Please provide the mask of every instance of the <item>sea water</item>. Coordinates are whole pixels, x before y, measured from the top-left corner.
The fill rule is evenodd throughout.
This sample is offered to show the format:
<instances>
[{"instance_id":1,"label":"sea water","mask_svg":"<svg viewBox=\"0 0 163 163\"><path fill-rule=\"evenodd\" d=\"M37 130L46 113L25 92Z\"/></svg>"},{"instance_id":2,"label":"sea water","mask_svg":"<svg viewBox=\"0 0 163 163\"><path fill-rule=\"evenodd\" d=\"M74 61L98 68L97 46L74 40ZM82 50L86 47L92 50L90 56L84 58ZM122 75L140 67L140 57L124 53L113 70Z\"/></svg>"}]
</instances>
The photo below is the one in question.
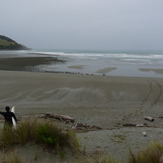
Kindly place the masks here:
<instances>
[{"instance_id":1,"label":"sea water","mask_svg":"<svg viewBox=\"0 0 163 163\"><path fill-rule=\"evenodd\" d=\"M3 53L10 54L14 55L27 57L28 56L35 56L39 57L48 56L55 57L59 59L66 61L63 63L54 64L52 63L48 65L41 65L37 66L41 71L50 72L67 72L71 73L92 74L98 75L117 76L126 76L149 77L156 77L163 78L163 51L152 51L146 50L142 51L131 51L124 50L118 51L114 50L110 51L99 50L61 50L43 49L45 50L39 49L34 49L26 51L13 51L7 52L1 51L0 54Z\"/></svg>"},{"instance_id":2,"label":"sea water","mask_svg":"<svg viewBox=\"0 0 163 163\"><path fill-rule=\"evenodd\" d=\"M163 51L123 51L125 50L117 51L103 51L83 50L37 50L34 52L49 56L53 56L66 61L64 64L59 64L43 65L39 67L41 69L46 71L69 72L73 73L92 74L98 75L119 76L126 76L149 77L158 77L162 78L163 76L163 69L162 72L163 66ZM108 71L98 73L99 70L105 70L103 69L108 69ZM111 71L109 71L109 67Z\"/></svg>"}]
</instances>

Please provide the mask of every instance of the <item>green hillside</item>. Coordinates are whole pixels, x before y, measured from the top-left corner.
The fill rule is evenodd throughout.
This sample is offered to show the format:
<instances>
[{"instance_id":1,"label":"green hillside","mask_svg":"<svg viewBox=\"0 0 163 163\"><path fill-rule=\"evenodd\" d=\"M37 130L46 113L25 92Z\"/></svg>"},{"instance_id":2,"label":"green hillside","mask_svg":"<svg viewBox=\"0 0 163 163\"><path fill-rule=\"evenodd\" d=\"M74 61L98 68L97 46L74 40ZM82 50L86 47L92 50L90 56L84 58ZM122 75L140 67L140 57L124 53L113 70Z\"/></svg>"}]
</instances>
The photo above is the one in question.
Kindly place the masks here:
<instances>
[{"instance_id":1,"label":"green hillside","mask_svg":"<svg viewBox=\"0 0 163 163\"><path fill-rule=\"evenodd\" d=\"M0 50L27 50L28 48L23 45L19 44L15 41L5 36L1 35L0 36Z\"/></svg>"}]
</instances>

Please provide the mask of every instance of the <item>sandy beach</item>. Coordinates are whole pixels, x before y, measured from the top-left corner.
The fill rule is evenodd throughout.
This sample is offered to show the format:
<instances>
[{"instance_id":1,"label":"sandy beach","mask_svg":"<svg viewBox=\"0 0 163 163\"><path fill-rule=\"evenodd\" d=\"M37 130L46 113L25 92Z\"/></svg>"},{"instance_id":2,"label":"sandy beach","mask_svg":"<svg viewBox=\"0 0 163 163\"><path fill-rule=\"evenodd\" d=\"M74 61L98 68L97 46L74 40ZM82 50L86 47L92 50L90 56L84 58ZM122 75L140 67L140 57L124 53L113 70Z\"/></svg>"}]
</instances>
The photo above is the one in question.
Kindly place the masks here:
<instances>
[{"instance_id":1,"label":"sandy beach","mask_svg":"<svg viewBox=\"0 0 163 163\"><path fill-rule=\"evenodd\" d=\"M18 117L24 115L38 113L49 113L67 115L74 118L77 122L92 125L96 125L103 129L99 131L91 131L84 133L79 133L78 136L83 146L85 146L87 152L93 152L97 150L109 153L113 156L120 158L127 154L130 146L134 151L146 145L152 140L162 141L163 128L162 130L163 122L163 118L158 118L163 116L162 108L163 106L163 79L155 78L122 77L117 77L88 75L57 73L49 73L14 71L6 71L0 70L0 99L1 111L7 105L12 106L16 106L16 113ZM157 127L124 127L123 124L145 124L154 125ZM155 118L155 122L149 122L144 120L144 116L151 116ZM123 141L118 142L115 135L124 136ZM143 131L146 131L148 135L145 138L142 134Z\"/></svg>"}]
</instances>

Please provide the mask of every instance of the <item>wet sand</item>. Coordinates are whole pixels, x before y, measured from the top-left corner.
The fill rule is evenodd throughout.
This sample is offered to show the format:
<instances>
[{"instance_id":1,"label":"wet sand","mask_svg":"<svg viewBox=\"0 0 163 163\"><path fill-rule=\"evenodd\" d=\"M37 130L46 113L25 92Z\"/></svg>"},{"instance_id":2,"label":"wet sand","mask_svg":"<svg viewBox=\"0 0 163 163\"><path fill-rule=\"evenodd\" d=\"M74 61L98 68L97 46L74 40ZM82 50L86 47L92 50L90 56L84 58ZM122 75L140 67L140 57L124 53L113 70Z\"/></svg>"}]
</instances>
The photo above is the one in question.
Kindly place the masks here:
<instances>
[{"instance_id":1,"label":"wet sand","mask_svg":"<svg viewBox=\"0 0 163 163\"><path fill-rule=\"evenodd\" d=\"M65 62L54 57L14 57L8 56L8 58L3 56L3 58L0 58L0 70L18 71L28 71L32 72L30 71L38 72L40 71L38 67L37 69L37 66L44 65L54 64L57 63L57 64L59 63L63 63Z\"/></svg>"},{"instance_id":2,"label":"wet sand","mask_svg":"<svg viewBox=\"0 0 163 163\"><path fill-rule=\"evenodd\" d=\"M117 69L116 67L110 67L102 69L101 69L95 72L98 73L107 73Z\"/></svg>"},{"instance_id":3,"label":"wet sand","mask_svg":"<svg viewBox=\"0 0 163 163\"><path fill-rule=\"evenodd\" d=\"M149 72L151 71L159 74L163 74L163 69L159 69L147 68L139 68L140 71Z\"/></svg>"},{"instance_id":4,"label":"wet sand","mask_svg":"<svg viewBox=\"0 0 163 163\"><path fill-rule=\"evenodd\" d=\"M68 66L68 68L75 69L83 69L84 67L84 65L74 65L72 66Z\"/></svg>"}]
</instances>

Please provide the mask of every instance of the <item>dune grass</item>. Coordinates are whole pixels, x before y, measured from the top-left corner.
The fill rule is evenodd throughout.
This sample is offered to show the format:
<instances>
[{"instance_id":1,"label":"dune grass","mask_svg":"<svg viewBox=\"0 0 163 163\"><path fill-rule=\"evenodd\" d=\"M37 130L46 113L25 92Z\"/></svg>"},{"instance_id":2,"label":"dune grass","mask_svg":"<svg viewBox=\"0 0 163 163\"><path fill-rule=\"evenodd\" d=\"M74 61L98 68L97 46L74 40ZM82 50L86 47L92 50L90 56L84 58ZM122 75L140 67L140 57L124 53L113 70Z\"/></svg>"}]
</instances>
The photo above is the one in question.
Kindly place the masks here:
<instances>
[{"instance_id":1,"label":"dune grass","mask_svg":"<svg viewBox=\"0 0 163 163\"><path fill-rule=\"evenodd\" d=\"M94 156L87 161L90 163L163 163L163 145L158 142L154 141L150 143L148 143L150 144L146 147L142 149L136 153L133 153L130 149L128 158L123 160L123 159L119 161L114 158L113 158L110 156L105 154Z\"/></svg>"},{"instance_id":2,"label":"dune grass","mask_svg":"<svg viewBox=\"0 0 163 163\"><path fill-rule=\"evenodd\" d=\"M15 146L16 145L23 145L27 143L35 143L44 146L44 148L54 150L52 151L60 152L67 148L74 152L78 151L80 146L75 134L73 131L64 131L60 128L55 125L54 123L47 121L38 122L37 120L31 120L29 121L24 121L17 125L17 129L16 130L9 127L4 130L0 130L0 148L3 149L10 149L10 148Z\"/></svg>"},{"instance_id":3,"label":"dune grass","mask_svg":"<svg viewBox=\"0 0 163 163\"><path fill-rule=\"evenodd\" d=\"M128 163L163 163L163 145L157 142L151 142L147 147L139 151L138 153L134 154L130 151L130 155L129 158Z\"/></svg>"},{"instance_id":4,"label":"dune grass","mask_svg":"<svg viewBox=\"0 0 163 163\"><path fill-rule=\"evenodd\" d=\"M96 162L99 163L163 163L163 145L158 142L154 141L150 143L148 143L150 144L146 147L142 149L136 153L133 153L130 149L129 155L127 160L122 161L122 160L119 162L114 159L113 159L109 157L108 158L106 157L98 158L100 159Z\"/></svg>"}]
</instances>

